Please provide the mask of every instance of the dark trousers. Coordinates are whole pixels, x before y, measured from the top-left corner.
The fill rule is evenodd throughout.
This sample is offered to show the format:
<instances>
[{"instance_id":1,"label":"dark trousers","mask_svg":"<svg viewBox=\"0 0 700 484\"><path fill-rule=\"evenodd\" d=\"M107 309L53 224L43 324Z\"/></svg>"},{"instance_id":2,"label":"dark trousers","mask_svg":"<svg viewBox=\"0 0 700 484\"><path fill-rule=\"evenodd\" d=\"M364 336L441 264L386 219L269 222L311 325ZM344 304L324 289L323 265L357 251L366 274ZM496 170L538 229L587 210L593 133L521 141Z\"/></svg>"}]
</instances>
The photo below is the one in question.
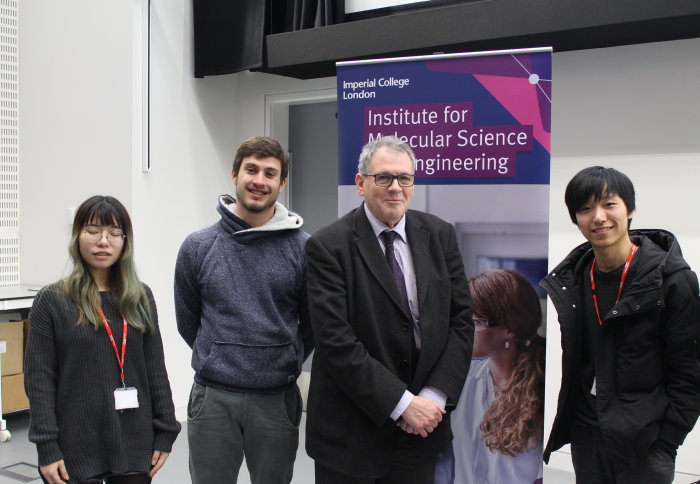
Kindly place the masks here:
<instances>
[{"instance_id":1,"label":"dark trousers","mask_svg":"<svg viewBox=\"0 0 700 484\"><path fill-rule=\"evenodd\" d=\"M188 438L191 481L195 484L221 484L237 482L237 477L244 458L253 484L285 484L291 482L298 444L299 425L302 412L302 401L298 386L294 384L277 393L246 393L223 390L194 383L188 407Z\"/></svg>"},{"instance_id":2,"label":"dark trousers","mask_svg":"<svg viewBox=\"0 0 700 484\"><path fill-rule=\"evenodd\" d=\"M643 461L633 468L620 472L615 472L604 443L599 428L583 426L573 422L571 430L571 451L577 484L671 484L674 478L675 464L674 457L660 449L653 447Z\"/></svg>"},{"instance_id":3,"label":"dark trousers","mask_svg":"<svg viewBox=\"0 0 700 484\"><path fill-rule=\"evenodd\" d=\"M400 439L392 457L389 468L383 476L374 478L361 477L343 474L331 468L315 462L315 484L434 484L436 455L432 454L428 455L419 452L408 442L411 442L407 439Z\"/></svg>"},{"instance_id":4,"label":"dark trousers","mask_svg":"<svg viewBox=\"0 0 700 484\"><path fill-rule=\"evenodd\" d=\"M132 474L127 474L111 476L101 479L97 478L86 481L79 482L71 479L67 482L70 484L99 484L103 483L110 484L150 484L152 479L143 473L134 473ZM43 482L47 484L47 482L42 475L41 477Z\"/></svg>"}]
</instances>

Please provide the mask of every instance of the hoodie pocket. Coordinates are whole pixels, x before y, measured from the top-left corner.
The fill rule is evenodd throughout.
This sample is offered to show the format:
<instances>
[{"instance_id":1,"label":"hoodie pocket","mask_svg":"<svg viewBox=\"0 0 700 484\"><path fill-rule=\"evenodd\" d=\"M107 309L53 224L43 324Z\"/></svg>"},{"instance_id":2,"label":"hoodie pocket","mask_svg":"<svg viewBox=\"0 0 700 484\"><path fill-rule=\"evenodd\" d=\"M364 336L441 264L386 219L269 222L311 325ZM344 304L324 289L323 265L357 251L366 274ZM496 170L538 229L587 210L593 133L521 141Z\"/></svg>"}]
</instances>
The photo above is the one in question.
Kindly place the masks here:
<instances>
[{"instance_id":1,"label":"hoodie pocket","mask_svg":"<svg viewBox=\"0 0 700 484\"><path fill-rule=\"evenodd\" d=\"M288 343L276 345L248 345L231 342L221 342L215 341L208 356L199 372L201 376L209 380L229 386L254 389L263 389L283 386L296 380L300 363L292 344Z\"/></svg>"}]
</instances>

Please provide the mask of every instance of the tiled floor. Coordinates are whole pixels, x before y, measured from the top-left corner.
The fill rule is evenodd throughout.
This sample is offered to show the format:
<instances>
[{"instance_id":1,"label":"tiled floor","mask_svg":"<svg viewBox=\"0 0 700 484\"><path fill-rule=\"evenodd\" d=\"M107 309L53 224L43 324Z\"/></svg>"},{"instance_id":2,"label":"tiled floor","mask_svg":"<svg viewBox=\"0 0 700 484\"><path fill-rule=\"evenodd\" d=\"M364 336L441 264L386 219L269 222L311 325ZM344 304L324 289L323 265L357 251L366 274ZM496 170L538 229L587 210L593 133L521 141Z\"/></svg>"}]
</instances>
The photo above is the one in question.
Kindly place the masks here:
<instances>
[{"instance_id":1,"label":"tiled floor","mask_svg":"<svg viewBox=\"0 0 700 484\"><path fill-rule=\"evenodd\" d=\"M34 445L29 442L27 438L27 432L29 420L28 412L19 412L3 416L7 422L7 428L12 432L12 440L4 443L0 443L0 469L10 465L25 462L36 466L36 453ZM0 484L17 484L23 481L12 479L0 474ZM13 466L10 470L21 472L26 475L30 474L30 470L26 466L16 467ZM38 476L36 480L31 482L42 483Z\"/></svg>"},{"instance_id":2,"label":"tiled floor","mask_svg":"<svg viewBox=\"0 0 700 484\"><path fill-rule=\"evenodd\" d=\"M29 442L27 436L29 421L29 412L20 412L13 414L5 415L7 427L12 433L11 441L4 443L0 443L0 469L12 464L23 462L35 465L37 464L35 446ZM156 476L153 481L154 484L186 484L190 483L188 467L188 453L186 433L186 424L183 424L183 429L175 443L171 454L166 464ZM304 451L304 433L301 431L299 451L295 465L295 473L292 484L308 484L313 483L313 462ZM239 484L248 484L250 481L247 469L242 465L239 477ZM18 484L25 482L0 475L0 484ZM34 473L35 480L28 481L32 484L42 484L38 474ZM20 471L24 472L30 472L25 465ZM304 420L301 427L304 428Z\"/></svg>"},{"instance_id":3,"label":"tiled floor","mask_svg":"<svg viewBox=\"0 0 700 484\"><path fill-rule=\"evenodd\" d=\"M36 454L34 445L27 441L27 431L30 417L26 411L14 414L6 415L7 425L12 434L12 440L5 443L0 443L0 468L20 462L24 462L36 465ZM154 484L190 484L188 468L188 454L185 423L183 429L176 442L171 455L163 469L157 474L153 481ZM295 467L295 472L292 484L313 484L313 462L306 454L304 450L304 431L300 435L300 444ZM550 469L545 469L545 484L574 484L573 475L566 472ZM250 484L249 475L244 465L240 471L239 484ZM0 484L18 484L25 482L0 475ZM35 474L31 484L41 484L38 474ZM303 430L305 423L305 414L301 426Z\"/></svg>"}]
</instances>

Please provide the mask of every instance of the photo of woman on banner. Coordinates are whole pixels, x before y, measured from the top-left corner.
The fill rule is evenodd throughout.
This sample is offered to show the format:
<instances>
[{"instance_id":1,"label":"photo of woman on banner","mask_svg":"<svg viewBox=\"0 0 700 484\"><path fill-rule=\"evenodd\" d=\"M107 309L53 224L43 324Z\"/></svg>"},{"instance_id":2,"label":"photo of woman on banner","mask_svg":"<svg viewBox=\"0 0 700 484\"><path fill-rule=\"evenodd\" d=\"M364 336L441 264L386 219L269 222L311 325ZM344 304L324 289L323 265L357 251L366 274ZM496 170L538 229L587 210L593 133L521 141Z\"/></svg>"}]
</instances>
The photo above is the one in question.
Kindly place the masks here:
<instances>
[{"instance_id":1,"label":"photo of woman on banner","mask_svg":"<svg viewBox=\"0 0 700 484\"><path fill-rule=\"evenodd\" d=\"M533 287L521 273L506 269L486 271L470 279L469 284L473 299L475 332L472 362L457 406L451 415L454 438L451 447L437 458L435 484L542 484L545 339L537 333L542 321L541 303Z\"/></svg>"}]
</instances>

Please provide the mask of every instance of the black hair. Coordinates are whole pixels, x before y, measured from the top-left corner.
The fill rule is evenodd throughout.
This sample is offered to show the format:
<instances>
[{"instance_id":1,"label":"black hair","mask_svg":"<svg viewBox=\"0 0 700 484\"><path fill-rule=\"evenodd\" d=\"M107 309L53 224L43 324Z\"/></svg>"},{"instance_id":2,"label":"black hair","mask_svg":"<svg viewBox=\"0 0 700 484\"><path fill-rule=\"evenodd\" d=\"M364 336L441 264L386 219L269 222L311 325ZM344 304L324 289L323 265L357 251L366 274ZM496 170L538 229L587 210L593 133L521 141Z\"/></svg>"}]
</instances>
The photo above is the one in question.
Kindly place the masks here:
<instances>
[{"instance_id":1,"label":"black hair","mask_svg":"<svg viewBox=\"0 0 700 484\"><path fill-rule=\"evenodd\" d=\"M98 288L80 251L80 239L87 225L94 224L119 227L125 236L122 242L120 258L109 268L109 280L110 288L119 301L121 314L131 326L144 330L153 331L155 327L155 314L151 314L151 308L148 297L143 285L137 277L133 252L134 246L132 225L128 212L122 203L114 197L97 195L83 202L78 208L75 214L69 251L74 266L69 275L63 279L63 291L77 304L79 311L79 318L76 324L92 324L97 331L103 324L99 312L101 301Z\"/></svg>"},{"instance_id":2,"label":"black hair","mask_svg":"<svg viewBox=\"0 0 700 484\"><path fill-rule=\"evenodd\" d=\"M634 187L630 179L624 174L613 168L607 168L599 166L592 166L579 171L568 183L565 193L565 201L572 222L577 225L576 213L593 195L594 201L611 196L619 196L625 204L629 215L635 211L635 194Z\"/></svg>"}]
</instances>

